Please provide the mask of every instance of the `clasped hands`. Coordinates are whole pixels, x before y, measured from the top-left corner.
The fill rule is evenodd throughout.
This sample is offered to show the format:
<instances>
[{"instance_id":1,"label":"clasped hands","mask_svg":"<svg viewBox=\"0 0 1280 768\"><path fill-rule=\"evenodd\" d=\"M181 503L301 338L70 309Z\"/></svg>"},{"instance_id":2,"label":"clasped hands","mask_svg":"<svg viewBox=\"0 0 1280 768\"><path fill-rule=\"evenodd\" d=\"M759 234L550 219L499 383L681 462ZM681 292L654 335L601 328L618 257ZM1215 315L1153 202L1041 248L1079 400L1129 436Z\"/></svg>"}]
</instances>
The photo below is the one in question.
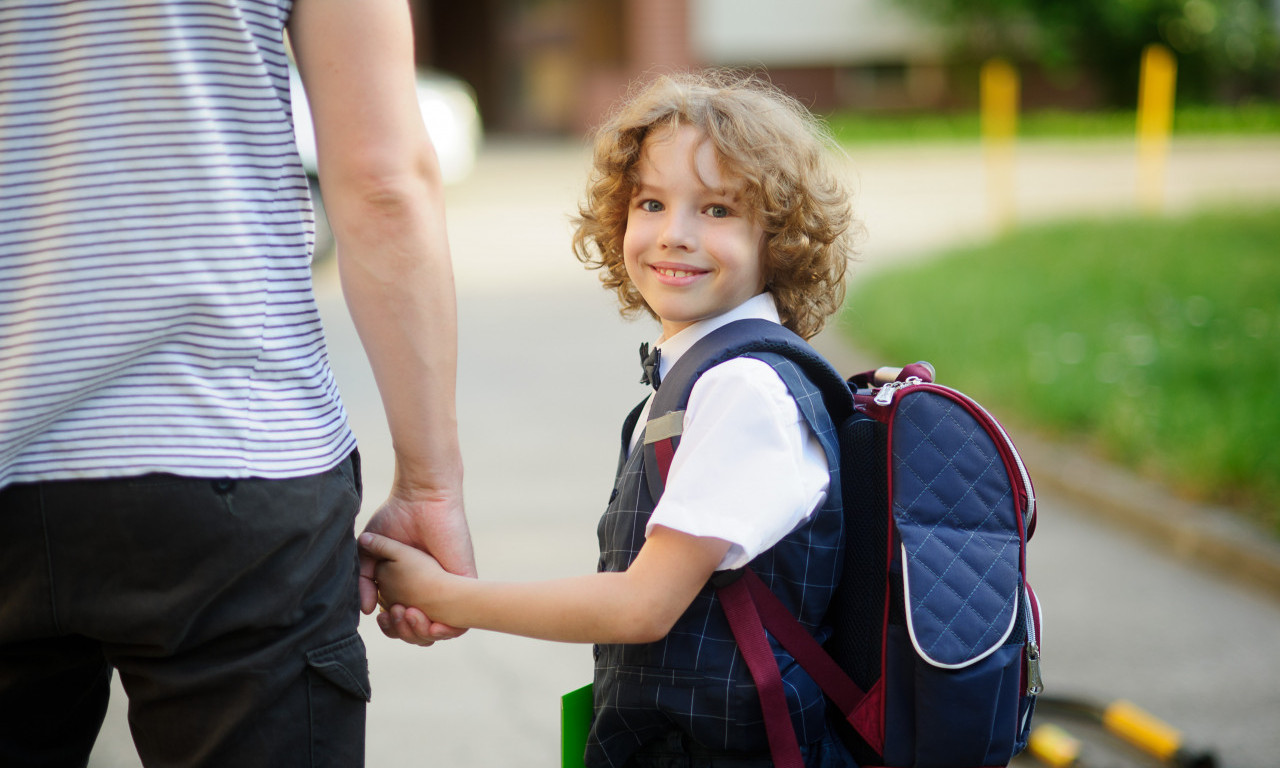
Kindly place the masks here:
<instances>
[{"instance_id":1,"label":"clasped hands","mask_svg":"<svg viewBox=\"0 0 1280 768\"><path fill-rule=\"evenodd\" d=\"M438 641L457 637L466 631L431 619L420 607L419 594L430 589L434 579L447 578L447 573L436 559L427 553L384 536L366 531L360 537L362 610L367 614L378 608L376 620L384 636L427 647ZM366 592L372 592L374 600L366 600Z\"/></svg>"},{"instance_id":2,"label":"clasped hands","mask_svg":"<svg viewBox=\"0 0 1280 768\"><path fill-rule=\"evenodd\" d=\"M393 495L374 515L359 538L359 593L362 613L371 614L380 607L376 620L384 636L427 647L437 641L456 637L466 631L433 619L423 609L443 581L457 576L474 577L476 572L470 537L460 503L426 509L424 505L399 500Z\"/></svg>"}]
</instances>

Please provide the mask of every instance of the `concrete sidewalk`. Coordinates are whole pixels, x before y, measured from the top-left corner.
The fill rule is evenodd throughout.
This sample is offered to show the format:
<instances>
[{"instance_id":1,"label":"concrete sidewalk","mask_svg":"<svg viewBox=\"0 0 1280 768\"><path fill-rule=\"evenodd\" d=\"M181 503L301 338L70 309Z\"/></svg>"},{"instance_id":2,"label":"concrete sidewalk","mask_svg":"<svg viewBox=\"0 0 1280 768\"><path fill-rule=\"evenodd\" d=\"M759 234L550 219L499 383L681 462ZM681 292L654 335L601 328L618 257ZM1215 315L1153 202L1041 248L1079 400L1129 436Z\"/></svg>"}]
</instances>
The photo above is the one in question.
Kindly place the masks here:
<instances>
[{"instance_id":1,"label":"concrete sidewalk","mask_svg":"<svg viewBox=\"0 0 1280 768\"><path fill-rule=\"evenodd\" d=\"M459 294L459 414L467 473L467 500L482 578L531 580L591 572L596 562L595 524L610 490L622 415L642 397L635 346L657 335L652 323L620 321L612 299L569 253L569 222L583 190L588 153L579 144L496 144L488 146L473 177L449 192L449 223ZM1013 435L1031 463L1042 515L1030 556L1031 579L1046 608L1044 671L1050 692L1132 699L1184 730L1191 741L1217 747L1223 768L1274 768L1279 754L1280 662L1272 648L1280 632L1280 600L1260 586L1279 560L1275 548L1236 528L1230 515L1181 503L1160 489L1057 444L1042 444L1015 430ZM401 766L558 766L558 696L590 680L591 649L476 632L426 650L388 641L365 620L375 698L369 710L368 764L373 768ZM925 256L938 246L986 237L990 230L980 147L972 146L851 148L849 170L869 232L858 274ZM1018 147L1019 218L1102 213L1133 208L1132 142L1034 143ZM1175 142L1167 176L1169 209L1280 199L1280 139ZM389 444L375 387L341 301L331 263L317 271L317 291L330 339L330 354L366 463L366 514L383 498L390 483ZM101 768L135 767L119 685L92 765ZM1205 549L1222 549L1227 564L1253 558L1267 567L1250 575L1246 586L1181 555ZM834 333L826 332L818 343L844 371L870 367Z\"/></svg>"}]
</instances>

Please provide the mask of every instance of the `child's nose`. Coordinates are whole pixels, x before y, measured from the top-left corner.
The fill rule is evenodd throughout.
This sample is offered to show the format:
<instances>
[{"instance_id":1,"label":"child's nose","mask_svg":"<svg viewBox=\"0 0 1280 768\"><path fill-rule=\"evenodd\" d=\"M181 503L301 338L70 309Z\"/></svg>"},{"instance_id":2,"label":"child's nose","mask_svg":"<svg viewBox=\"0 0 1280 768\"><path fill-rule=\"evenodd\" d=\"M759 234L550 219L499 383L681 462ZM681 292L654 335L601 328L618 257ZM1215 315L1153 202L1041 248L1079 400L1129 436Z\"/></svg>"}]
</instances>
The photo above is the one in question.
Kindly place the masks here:
<instances>
[{"instance_id":1,"label":"child's nose","mask_svg":"<svg viewBox=\"0 0 1280 768\"><path fill-rule=\"evenodd\" d=\"M664 220L661 236L661 245L667 248L691 250L695 240L695 228L687 216L675 211L669 211Z\"/></svg>"}]
</instances>

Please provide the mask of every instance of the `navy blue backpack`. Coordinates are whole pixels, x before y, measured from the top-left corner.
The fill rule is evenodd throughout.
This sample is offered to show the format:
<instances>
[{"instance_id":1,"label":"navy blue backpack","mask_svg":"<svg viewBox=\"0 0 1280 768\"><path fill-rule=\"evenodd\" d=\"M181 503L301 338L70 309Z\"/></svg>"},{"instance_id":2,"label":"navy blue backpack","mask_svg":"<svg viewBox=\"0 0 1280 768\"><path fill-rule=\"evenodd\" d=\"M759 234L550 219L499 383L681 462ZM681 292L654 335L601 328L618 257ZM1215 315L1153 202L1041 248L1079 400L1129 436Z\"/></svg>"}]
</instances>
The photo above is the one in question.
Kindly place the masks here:
<instances>
[{"instance_id":1,"label":"navy blue backpack","mask_svg":"<svg viewBox=\"0 0 1280 768\"><path fill-rule=\"evenodd\" d=\"M1033 485L1014 446L1001 425L976 402L955 390L932 383L933 368L921 363L905 367L889 383L878 384L874 372L845 379L801 337L768 320L741 320L726 325L700 340L671 367L654 396L649 419L662 420L663 432L645 437L646 472L658 498L679 439L679 423L694 383L703 372L730 358L764 352L787 356L820 389L840 439L840 488L846 531L843 573L826 618L833 635L821 646L749 568L715 575L713 582L757 688L774 763L781 768L800 768L802 764L769 638L786 649L822 687L835 711L842 739L863 768L985 768L1005 765L1026 746L1035 701L1042 688L1039 669L1039 607L1025 579L1026 544L1035 526Z\"/></svg>"}]
</instances>

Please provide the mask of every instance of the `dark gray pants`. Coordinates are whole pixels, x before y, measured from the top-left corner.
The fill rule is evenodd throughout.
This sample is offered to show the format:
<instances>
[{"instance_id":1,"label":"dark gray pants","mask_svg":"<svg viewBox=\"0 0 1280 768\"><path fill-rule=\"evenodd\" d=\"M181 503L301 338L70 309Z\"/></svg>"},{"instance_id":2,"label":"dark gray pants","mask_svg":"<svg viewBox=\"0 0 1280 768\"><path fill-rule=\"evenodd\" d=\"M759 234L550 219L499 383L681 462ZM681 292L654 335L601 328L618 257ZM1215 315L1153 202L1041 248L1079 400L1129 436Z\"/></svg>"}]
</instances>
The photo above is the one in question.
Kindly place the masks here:
<instances>
[{"instance_id":1,"label":"dark gray pants","mask_svg":"<svg viewBox=\"0 0 1280 768\"><path fill-rule=\"evenodd\" d=\"M67 481L12 485L0 491L0 766L84 766L105 715L112 667L118 671L129 700L129 722L140 757L146 766L362 766L365 708L370 693L365 648L358 634L358 561L352 526L361 501L357 454L320 475L286 480L209 480L160 475L101 481Z\"/></svg>"}]
</instances>

